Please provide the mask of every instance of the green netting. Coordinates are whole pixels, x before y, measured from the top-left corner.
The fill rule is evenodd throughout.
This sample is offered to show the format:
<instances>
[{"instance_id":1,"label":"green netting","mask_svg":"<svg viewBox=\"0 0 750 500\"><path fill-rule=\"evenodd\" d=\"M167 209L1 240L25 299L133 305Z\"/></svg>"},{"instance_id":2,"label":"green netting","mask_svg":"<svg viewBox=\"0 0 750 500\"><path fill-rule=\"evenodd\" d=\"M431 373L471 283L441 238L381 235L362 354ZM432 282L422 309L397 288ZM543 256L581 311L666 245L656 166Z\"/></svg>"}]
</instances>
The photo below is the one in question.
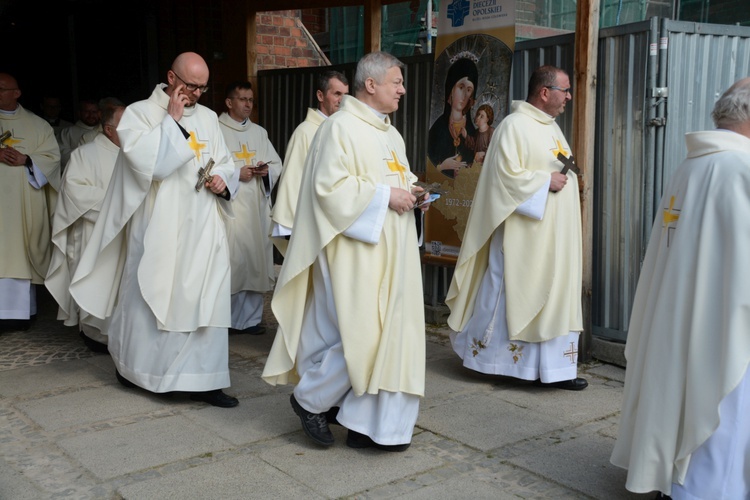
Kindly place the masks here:
<instances>
[{"instance_id":1,"label":"green netting","mask_svg":"<svg viewBox=\"0 0 750 500\"><path fill-rule=\"evenodd\" d=\"M382 7L381 40L381 49L398 57L408 56L420 53L422 46L420 42L420 33L423 33L423 19L426 12L427 0L416 0L407 2L389 5ZM360 6L333 8L329 9L330 51L329 58L333 64L341 64L356 61L364 55L364 7Z\"/></svg>"}]
</instances>

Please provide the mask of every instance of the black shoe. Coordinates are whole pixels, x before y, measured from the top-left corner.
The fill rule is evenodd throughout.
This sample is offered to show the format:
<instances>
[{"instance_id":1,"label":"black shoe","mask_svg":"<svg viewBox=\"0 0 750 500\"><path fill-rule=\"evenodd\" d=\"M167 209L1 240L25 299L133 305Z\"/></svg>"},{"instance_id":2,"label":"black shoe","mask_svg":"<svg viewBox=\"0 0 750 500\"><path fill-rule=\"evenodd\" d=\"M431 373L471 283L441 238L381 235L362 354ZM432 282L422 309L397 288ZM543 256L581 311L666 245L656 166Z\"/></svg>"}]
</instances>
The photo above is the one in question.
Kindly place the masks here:
<instances>
[{"instance_id":1,"label":"black shoe","mask_svg":"<svg viewBox=\"0 0 750 500\"><path fill-rule=\"evenodd\" d=\"M541 387L555 388L574 391L579 391L584 389L588 386L588 382L584 379L579 377L574 379L563 381L548 383L543 383L538 379L534 381L534 385Z\"/></svg>"},{"instance_id":2,"label":"black shoe","mask_svg":"<svg viewBox=\"0 0 750 500\"><path fill-rule=\"evenodd\" d=\"M330 409L324 414L329 425L342 425L338 422L337 417L340 408L338 407L333 407Z\"/></svg>"},{"instance_id":3,"label":"black shoe","mask_svg":"<svg viewBox=\"0 0 750 500\"><path fill-rule=\"evenodd\" d=\"M409 448L411 443L396 445L383 445L375 442L368 436L349 429L346 443L348 447L353 448L360 449L373 447L377 449L390 452L402 452Z\"/></svg>"},{"instance_id":4,"label":"black shoe","mask_svg":"<svg viewBox=\"0 0 750 500\"><path fill-rule=\"evenodd\" d=\"M227 408L236 407L239 403L237 398L227 395L220 389L203 392L196 392L191 394L190 399L194 401L201 401L217 407Z\"/></svg>"},{"instance_id":5,"label":"black shoe","mask_svg":"<svg viewBox=\"0 0 750 500\"><path fill-rule=\"evenodd\" d=\"M230 328L230 333L235 334L261 335L266 332L266 328L260 325L256 325L251 327L241 330Z\"/></svg>"},{"instance_id":6,"label":"black shoe","mask_svg":"<svg viewBox=\"0 0 750 500\"><path fill-rule=\"evenodd\" d=\"M0 332L28 331L31 324L31 320L6 319L8 320L0 320Z\"/></svg>"},{"instance_id":7,"label":"black shoe","mask_svg":"<svg viewBox=\"0 0 750 500\"><path fill-rule=\"evenodd\" d=\"M128 388L132 389L137 387L137 385L130 381L126 379L120 374L118 370L116 370L116 377L120 384Z\"/></svg>"},{"instance_id":8,"label":"black shoe","mask_svg":"<svg viewBox=\"0 0 750 500\"><path fill-rule=\"evenodd\" d=\"M654 496L654 500L671 500L671 496L665 495L663 493L659 492L657 492L655 498Z\"/></svg>"},{"instance_id":9,"label":"black shoe","mask_svg":"<svg viewBox=\"0 0 750 500\"><path fill-rule=\"evenodd\" d=\"M79 333L84 343L91 351L99 353L104 353L108 354L109 353L107 345L97 341L87 336L81 331Z\"/></svg>"},{"instance_id":10,"label":"black shoe","mask_svg":"<svg viewBox=\"0 0 750 500\"><path fill-rule=\"evenodd\" d=\"M301 421L303 430L307 436L317 443L324 446L331 446L334 442L334 437L330 430L325 414L317 414L309 412L300 406L293 394L291 394L290 401L295 413L299 416Z\"/></svg>"}]
</instances>

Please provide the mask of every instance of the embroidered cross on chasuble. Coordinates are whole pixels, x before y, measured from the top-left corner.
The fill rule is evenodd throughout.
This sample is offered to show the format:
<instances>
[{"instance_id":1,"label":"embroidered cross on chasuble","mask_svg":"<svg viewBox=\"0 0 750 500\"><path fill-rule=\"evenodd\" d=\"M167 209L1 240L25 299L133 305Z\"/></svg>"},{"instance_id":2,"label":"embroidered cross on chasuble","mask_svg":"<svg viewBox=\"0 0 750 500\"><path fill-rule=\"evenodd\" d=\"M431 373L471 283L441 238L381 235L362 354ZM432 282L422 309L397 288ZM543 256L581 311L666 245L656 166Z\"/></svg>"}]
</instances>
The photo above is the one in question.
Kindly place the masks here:
<instances>
[{"instance_id":1,"label":"embroidered cross on chasuble","mask_svg":"<svg viewBox=\"0 0 750 500\"><path fill-rule=\"evenodd\" d=\"M250 161L256 156L256 150L248 150L247 144L242 143L240 151L233 151L232 154L236 159L243 161L245 165L251 165Z\"/></svg>"},{"instance_id":2,"label":"embroidered cross on chasuble","mask_svg":"<svg viewBox=\"0 0 750 500\"><path fill-rule=\"evenodd\" d=\"M674 207L675 201L675 197L671 195L668 208L663 209L663 227L667 232L667 247L669 247L671 243L671 232L676 229L676 225L678 221L680 216L679 214L681 210Z\"/></svg>"},{"instance_id":3,"label":"embroidered cross on chasuble","mask_svg":"<svg viewBox=\"0 0 750 500\"><path fill-rule=\"evenodd\" d=\"M391 150L389 157L383 158L388 169L386 176L389 186L396 187L410 191L410 187L407 183L405 172L409 171L408 166L401 163L395 150Z\"/></svg>"},{"instance_id":4,"label":"embroidered cross on chasuble","mask_svg":"<svg viewBox=\"0 0 750 500\"><path fill-rule=\"evenodd\" d=\"M197 138L196 132L190 130L189 135L189 146L194 152L197 160L200 161L201 159L201 150L207 147L206 141L199 142Z\"/></svg>"}]
</instances>

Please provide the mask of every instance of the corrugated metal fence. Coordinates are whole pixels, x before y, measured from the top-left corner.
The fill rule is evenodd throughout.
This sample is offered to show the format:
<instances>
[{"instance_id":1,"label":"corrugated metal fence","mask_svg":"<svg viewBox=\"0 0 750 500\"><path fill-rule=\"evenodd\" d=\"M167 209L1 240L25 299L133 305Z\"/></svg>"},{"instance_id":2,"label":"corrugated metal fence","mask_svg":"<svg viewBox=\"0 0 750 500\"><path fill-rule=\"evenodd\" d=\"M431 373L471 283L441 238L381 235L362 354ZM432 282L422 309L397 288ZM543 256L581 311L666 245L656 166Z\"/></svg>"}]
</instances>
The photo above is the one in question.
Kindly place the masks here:
<instances>
[{"instance_id":1,"label":"corrugated metal fence","mask_svg":"<svg viewBox=\"0 0 750 500\"><path fill-rule=\"evenodd\" d=\"M682 22L653 18L646 21L601 30L599 45L596 126L592 321L594 334L611 340L625 341L636 284L663 183L685 156L684 132L713 128L709 112L721 93L739 78L750 75L750 28ZM292 131L304 118L307 107L314 106L314 78L320 68L259 71L259 94L256 98L262 124L282 157ZM402 59L406 65L405 76L407 92L392 120L404 137L411 167L418 174L424 174L432 76L432 54ZM553 64L573 73L573 34L516 43L510 89L511 99L524 99L530 71L543 64ZM438 305L444 300L452 269L424 266L425 304ZM560 116L560 125L572 144L572 113ZM352 81L356 64L331 67L342 72Z\"/></svg>"}]
</instances>

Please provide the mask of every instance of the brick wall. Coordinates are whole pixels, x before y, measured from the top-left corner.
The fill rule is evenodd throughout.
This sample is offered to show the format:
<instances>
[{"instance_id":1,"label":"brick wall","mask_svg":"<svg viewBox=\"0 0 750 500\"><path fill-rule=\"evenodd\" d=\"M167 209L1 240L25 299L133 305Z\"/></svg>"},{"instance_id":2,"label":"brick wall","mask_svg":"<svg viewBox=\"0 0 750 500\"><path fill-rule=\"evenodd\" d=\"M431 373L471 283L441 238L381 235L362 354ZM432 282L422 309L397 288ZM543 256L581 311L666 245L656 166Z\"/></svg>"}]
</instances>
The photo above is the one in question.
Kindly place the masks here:
<instances>
[{"instance_id":1,"label":"brick wall","mask_svg":"<svg viewBox=\"0 0 750 500\"><path fill-rule=\"evenodd\" d=\"M326 9L305 9L301 11L301 21L311 34L321 33L327 31L326 14Z\"/></svg>"},{"instance_id":2,"label":"brick wall","mask_svg":"<svg viewBox=\"0 0 750 500\"><path fill-rule=\"evenodd\" d=\"M257 64L259 70L298 67L323 66L327 64L316 49L315 45L307 35L302 27L299 10L289 10L258 13L256 18L257 28L257 51L258 55Z\"/></svg>"},{"instance_id":3,"label":"brick wall","mask_svg":"<svg viewBox=\"0 0 750 500\"><path fill-rule=\"evenodd\" d=\"M536 17L538 8L537 4L537 0L516 0L516 23L535 25L537 21Z\"/></svg>"}]
</instances>

